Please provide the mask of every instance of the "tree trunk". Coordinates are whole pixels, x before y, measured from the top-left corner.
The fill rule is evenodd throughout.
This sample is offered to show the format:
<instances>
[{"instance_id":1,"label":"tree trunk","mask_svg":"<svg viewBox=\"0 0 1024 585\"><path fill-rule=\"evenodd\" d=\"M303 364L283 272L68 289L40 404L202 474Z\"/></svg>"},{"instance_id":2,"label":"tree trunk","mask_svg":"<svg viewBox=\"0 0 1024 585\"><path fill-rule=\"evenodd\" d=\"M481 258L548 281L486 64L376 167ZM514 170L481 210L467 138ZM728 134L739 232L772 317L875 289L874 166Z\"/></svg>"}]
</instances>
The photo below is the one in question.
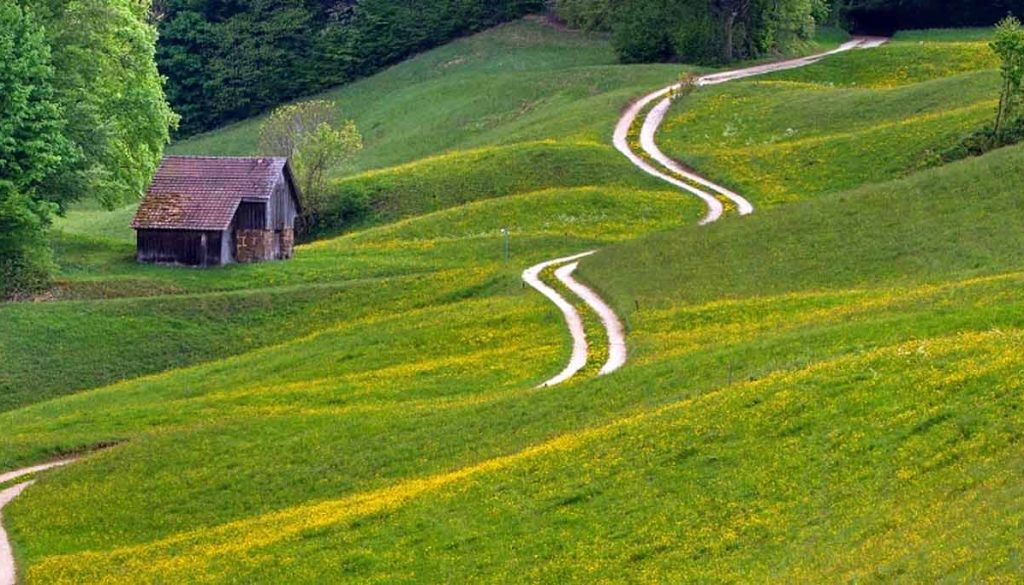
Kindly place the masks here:
<instances>
[{"instance_id":1,"label":"tree trunk","mask_svg":"<svg viewBox=\"0 0 1024 585\"><path fill-rule=\"evenodd\" d=\"M1000 97L999 106L994 131L994 141L998 141L998 136L1000 135L1007 113L1010 90L1010 81L1007 79L1004 84Z\"/></svg>"},{"instance_id":2,"label":"tree trunk","mask_svg":"<svg viewBox=\"0 0 1024 585\"><path fill-rule=\"evenodd\" d=\"M724 29L723 58L725 62L732 62L734 57L733 41L735 22L737 15L737 11L731 11L726 14L724 25Z\"/></svg>"}]
</instances>

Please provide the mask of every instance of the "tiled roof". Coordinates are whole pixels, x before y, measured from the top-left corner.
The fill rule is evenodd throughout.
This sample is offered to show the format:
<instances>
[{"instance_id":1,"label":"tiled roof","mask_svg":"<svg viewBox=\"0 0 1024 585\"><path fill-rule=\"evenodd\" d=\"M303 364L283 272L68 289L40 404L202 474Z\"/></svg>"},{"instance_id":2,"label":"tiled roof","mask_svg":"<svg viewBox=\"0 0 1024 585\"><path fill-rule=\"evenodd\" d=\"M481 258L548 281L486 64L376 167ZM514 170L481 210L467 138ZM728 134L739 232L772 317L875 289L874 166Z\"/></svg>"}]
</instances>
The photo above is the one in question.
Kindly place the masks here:
<instances>
[{"instance_id":1,"label":"tiled roof","mask_svg":"<svg viewBox=\"0 0 1024 585\"><path fill-rule=\"evenodd\" d=\"M286 158L266 158L167 156L163 160L131 224L134 229L174 229L220 231L228 228L242 199L270 199L275 186L285 172Z\"/></svg>"}]
</instances>

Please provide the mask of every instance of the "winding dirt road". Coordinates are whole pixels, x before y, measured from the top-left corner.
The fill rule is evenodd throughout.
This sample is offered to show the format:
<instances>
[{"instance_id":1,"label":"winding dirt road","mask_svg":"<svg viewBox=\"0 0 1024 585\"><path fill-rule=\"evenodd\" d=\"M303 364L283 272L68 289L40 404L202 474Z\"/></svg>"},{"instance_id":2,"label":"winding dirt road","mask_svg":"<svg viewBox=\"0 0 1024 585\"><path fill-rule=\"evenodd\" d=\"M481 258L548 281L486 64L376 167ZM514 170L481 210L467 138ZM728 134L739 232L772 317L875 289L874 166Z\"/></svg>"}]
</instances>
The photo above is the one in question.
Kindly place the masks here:
<instances>
[{"instance_id":1,"label":"winding dirt road","mask_svg":"<svg viewBox=\"0 0 1024 585\"><path fill-rule=\"evenodd\" d=\"M609 356L598 375L610 374L623 366L626 360L626 349L623 325L612 309L593 291L573 278L572 274L577 269L579 260L595 253L590 251L571 256L547 261L528 268L522 276L526 283L546 297L560 309L569 329L573 342L569 363L560 373L541 384L537 387L548 387L563 383L576 375L588 362L589 345L582 318L575 306L563 297L558 291L544 283L539 275L544 271L555 266L554 277L587 304L600 318L606 330L609 348Z\"/></svg>"},{"instance_id":2,"label":"winding dirt road","mask_svg":"<svg viewBox=\"0 0 1024 585\"><path fill-rule=\"evenodd\" d=\"M5 506L18 496L27 488L33 484L35 480L30 480L12 486L0 491L0 585L16 585L16 570L12 550L8 536L2 525L2 511ZM33 474L70 464L78 459L71 458L34 466L0 474L0 484Z\"/></svg>"},{"instance_id":3,"label":"winding dirt road","mask_svg":"<svg viewBox=\"0 0 1024 585\"><path fill-rule=\"evenodd\" d=\"M706 204L707 212L699 224L704 225L720 220L726 209L725 201L733 205L739 215L749 215L755 207L743 196L688 169L661 151L656 142L656 135L672 104L672 95L681 84L674 84L644 96L629 106L617 123L613 137L613 145L639 169L697 197ZM589 252L547 261L527 269L523 274L524 281L554 303L562 312L573 340L573 347L569 362L563 371L540 386L545 387L562 383L574 377L587 363L589 347L582 319L575 307L559 293L541 280L540 273L551 267L558 267L554 275L568 290L581 299L600 317L608 338L609 358L598 374L603 375L616 371L626 363L627 352L622 322L614 312L595 292L571 277L580 260L596 252ZM697 79L697 86L709 86L814 64L829 56L857 49L868 49L882 46L889 39L880 37L855 37L834 50L805 57L705 75ZM638 118L653 103L639 131L640 153L634 150L629 140Z\"/></svg>"},{"instance_id":4,"label":"winding dirt road","mask_svg":"<svg viewBox=\"0 0 1024 585\"><path fill-rule=\"evenodd\" d=\"M717 221L725 213L722 198L732 203L741 216L754 212L754 206L742 196L686 168L663 153L656 143L656 135L672 104L672 93L680 88L680 84L673 84L645 96L631 105L621 117L615 129L613 143L617 149L641 170L690 193L701 199L707 207L707 213L700 223L704 225ZM785 70L795 69L816 63L829 56L856 49L866 49L879 47L889 39L878 37L855 37L834 50L806 57L706 75L697 79L697 86L709 86ZM658 102L650 109L640 129L640 153L634 151L629 141L630 134L637 122L638 115L654 102Z\"/></svg>"}]
</instances>

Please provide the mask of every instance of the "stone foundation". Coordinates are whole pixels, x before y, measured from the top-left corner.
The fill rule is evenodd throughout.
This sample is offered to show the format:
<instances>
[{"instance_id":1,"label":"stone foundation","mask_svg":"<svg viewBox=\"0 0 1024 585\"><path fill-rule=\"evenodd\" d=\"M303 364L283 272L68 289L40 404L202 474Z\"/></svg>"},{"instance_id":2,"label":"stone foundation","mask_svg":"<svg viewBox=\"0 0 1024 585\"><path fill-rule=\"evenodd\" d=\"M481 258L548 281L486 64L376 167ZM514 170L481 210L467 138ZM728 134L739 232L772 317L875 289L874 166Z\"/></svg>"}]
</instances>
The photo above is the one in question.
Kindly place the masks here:
<instances>
[{"instance_id":1,"label":"stone foundation","mask_svg":"<svg viewBox=\"0 0 1024 585\"><path fill-rule=\"evenodd\" d=\"M267 230L240 229L235 232L235 251L236 261L240 263L255 262L269 260L273 260L273 246L274 232Z\"/></svg>"},{"instance_id":2,"label":"stone foundation","mask_svg":"<svg viewBox=\"0 0 1024 585\"><path fill-rule=\"evenodd\" d=\"M281 232L280 253L282 259L288 259L292 258L294 250L294 244L295 238L293 229L286 229Z\"/></svg>"}]
</instances>

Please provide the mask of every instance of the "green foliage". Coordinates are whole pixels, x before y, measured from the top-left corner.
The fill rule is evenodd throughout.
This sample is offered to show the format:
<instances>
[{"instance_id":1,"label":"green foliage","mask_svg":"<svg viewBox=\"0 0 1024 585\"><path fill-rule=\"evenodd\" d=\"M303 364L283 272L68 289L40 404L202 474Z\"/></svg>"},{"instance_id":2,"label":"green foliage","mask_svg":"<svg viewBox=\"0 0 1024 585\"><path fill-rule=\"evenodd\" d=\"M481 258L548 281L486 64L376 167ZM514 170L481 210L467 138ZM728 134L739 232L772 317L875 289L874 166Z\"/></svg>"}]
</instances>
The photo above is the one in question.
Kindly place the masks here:
<instances>
[{"instance_id":1,"label":"green foliage","mask_svg":"<svg viewBox=\"0 0 1024 585\"><path fill-rule=\"evenodd\" d=\"M68 122L66 133L82 154L72 171L62 175L47 187L67 201L94 196L110 208L139 199L158 164L176 118L165 102L162 86L163 81L156 68L154 60L156 29L148 22L149 2L134 0L83 0L71 3L49 0L40 6L56 70L55 88Z\"/></svg>"},{"instance_id":2,"label":"green foliage","mask_svg":"<svg viewBox=\"0 0 1024 585\"><path fill-rule=\"evenodd\" d=\"M74 159L74 149L64 135L65 120L53 88L54 75L43 31L30 13L13 4L5 3L0 6L0 68L0 299L24 295L38 290L48 285L52 265L48 243L43 235L54 207L45 201L60 198L43 187L65 170Z\"/></svg>"},{"instance_id":3,"label":"green foliage","mask_svg":"<svg viewBox=\"0 0 1024 585\"><path fill-rule=\"evenodd\" d=\"M66 122L53 88L54 74L50 59L50 51L42 30L30 13L24 12L16 5L5 3L0 6L0 53L5 57L0 63L0 181L31 194L72 162L74 151L63 133Z\"/></svg>"},{"instance_id":4,"label":"green foliage","mask_svg":"<svg viewBox=\"0 0 1024 585\"><path fill-rule=\"evenodd\" d=\"M453 38L504 22L540 8L542 0L441 0L422 4L397 0L340 0L336 2L309 2L305 0L258 0L242 3L228 3L211 0L167 0L163 6L158 55L159 68L169 78L168 95L175 109L182 114L181 132L188 135L257 114L284 102L372 74L413 54L441 44Z\"/></svg>"},{"instance_id":5,"label":"green foliage","mask_svg":"<svg viewBox=\"0 0 1024 585\"><path fill-rule=\"evenodd\" d=\"M586 29L608 29L614 33L614 45L622 61L626 63L677 60L688 62L729 62L739 58L754 58L774 53L792 51L814 36L816 22L825 22L830 14L823 0L631 0L613 3L596 0L560 0L552 3L550 8L570 25Z\"/></svg>"},{"instance_id":6,"label":"green foliage","mask_svg":"<svg viewBox=\"0 0 1024 585\"><path fill-rule=\"evenodd\" d=\"M273 111L261 128L261 147L265 153L289 158L302 195L302 232L312 231L320 223L327 204L327 173L341 171L363 147L362 137L354 121L347 120L339 124L335 117L335 103L323 100L311 100L280 107Z\"/></svg>"},{"instance_id":7,"label":"green foliage","mask_svg":"<svg viewBox=\"0 0 1024 585\"><path fill-rule=\"evenodd\" d=\"M21 194L8 184L0 182L0 300L25 297L41 290L50 284L51 275L54 267L51 250L45 234L55 205Z\"/></svg>"},{"instance_id":8,"label":"green foliage","mask_svg":"<svg viewBox=\"0 0 1024 585\"><path fill-rule=\"evenodd\" d=\"M1024 31L1019 20L1012 16L1004 19L997 25L991 47L1001 60L1001 65L1000 69L1003 83L1001 91L998 111L994 127L994 131L997 136L1002 132L1004 123L1009 119L1016 116L1024 96Z\"/></svg>"},{"instance_id":9,"label":"green foliage","mask_svg":"<svg viewBox=\"0 0 1024 585\"><path fill-rule=\"evenodd\" d=\"M933 164L944 164L972 157L984 155L992 150L1024 142L1024 117L1016 117L1003 125L998 133L992 125L985 126L962 138L956 145L943 150L934 157Z\"/></svg>"},{"instance_id":10,"label":"green foliage","mask_svg":"<svg viewBox=\"0 0 1024 585\"><path fill-rule=\"evenodd\" d=\"M932 159L932 164L942 164L984 154L992 150L1021 142L1024 138L1024 118L1019 110L1024 96L1024 35L1024 31L1019 20L1013 17L1007 17L998 24L989 46L1000 60L1001 80L996 118L994 123L983 126L964 137L955 145L941 150Z\"/></svg>"},{"instance_id":11,"label":"green foliage","mask_svg":"<svg viewBox=\"0 0 1024 585\"><path fill-rule=\"evenodd\" d=\"M613 28L615 19L613 9L616 3L614 0L549 0L548 8L570 27L580 30L610 32Z\"/></svg>"}]
</instances>

